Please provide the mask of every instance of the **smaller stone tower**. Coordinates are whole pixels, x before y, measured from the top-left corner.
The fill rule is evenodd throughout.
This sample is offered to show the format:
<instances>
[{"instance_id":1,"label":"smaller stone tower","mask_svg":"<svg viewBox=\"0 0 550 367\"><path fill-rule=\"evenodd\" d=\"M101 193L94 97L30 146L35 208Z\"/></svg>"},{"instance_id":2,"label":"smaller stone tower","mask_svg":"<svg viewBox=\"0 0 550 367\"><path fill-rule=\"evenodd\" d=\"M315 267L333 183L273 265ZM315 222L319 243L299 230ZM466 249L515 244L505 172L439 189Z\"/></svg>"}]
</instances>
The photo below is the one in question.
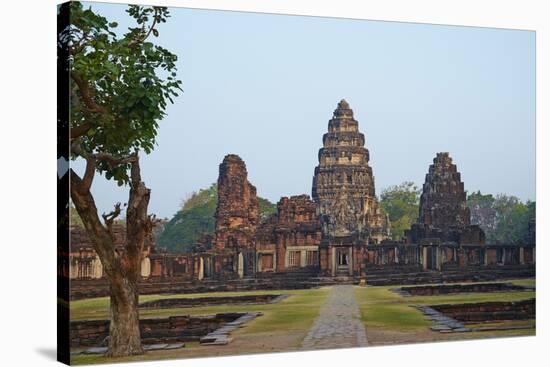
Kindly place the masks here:
<instances>
[{"instance_id":1,"label":"smaller stone tower","mask_svg":"<svg viewBox=\"0 0 550 367\"><path fill-rule=\"evenodd\" d=\"M467 205L464 184L461 180L461 176L451 158L448 152L437 153L426 176L422 194L420 199L419 216L417 222L412 225L411 230L405 232L409 242L416 243L424 239L438 239L442 241L477 244L484 243L485 239L484 232L476 225L470 225L470 211Z\"/></svg>"}]
</instances>

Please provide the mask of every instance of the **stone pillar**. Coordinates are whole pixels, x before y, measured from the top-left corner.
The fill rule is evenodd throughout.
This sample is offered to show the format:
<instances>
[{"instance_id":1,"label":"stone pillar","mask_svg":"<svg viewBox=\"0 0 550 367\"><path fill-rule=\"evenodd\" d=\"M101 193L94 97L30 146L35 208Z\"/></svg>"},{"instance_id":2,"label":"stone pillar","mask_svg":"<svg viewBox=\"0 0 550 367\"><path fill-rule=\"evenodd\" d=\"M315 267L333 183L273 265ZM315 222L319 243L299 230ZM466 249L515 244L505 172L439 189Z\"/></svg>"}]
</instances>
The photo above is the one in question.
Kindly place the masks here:
<instances>
[{"instance_id":1,"label":"stone pillar","mask_svg":"<svg viewBox=\"0 0 550 367\"><path fill-rule=\"evenodd\" d=\"M353 276L353 249L352 245L349 249L349 252L348 257L349 255L348 264L348 272L349 276Z\"/></svg>"},{"instance_id":2,"label":"stone pillar","mask_svg":"<svg viewBox=\"0 0 550 367\"><path fill-rule=\"evenodd\" d=\"M440 246L437 246L436 249L436 267L438 271L441 271L441 260L442 262L441 250L442 250Z\"/></svg>"},{"instance_id":3,"label":"stone pillar","mask_svg":"<svg viewBox=\"0 0 550 367\"><path fill-rule=\"evenodd\" d=\"M147 278L150 276L151 272L151 263L149 257L146 257L142 260L141 265L141 276Z\"/></svg>"},{"instance_id":4,"label":"stone pillar","mask_svg":"<svg viewBox=\"0 0 550 367\"><path fill-rule=\"evenodd\" d=\"M242 252L239 252L238 256L238 260L237 271L239 278L243 278L244 274L244 260ZM202 263L202 257L201 259L201 265Z\"/></svg>"},{"instance_id":5,"label":"stone pillar","mask_svg":"<svg viewBox=\"0 0 550 367\"><path fill-rule=\"evenodd\" d=\"M261 253L257 253L256 256L256 270L257 272L261 272L262 270L262 265L261 258L262 254Z\"/></svg>"},{"instance_id":6,"label":"stone pillar","mask_svg":"<svg viewBox=\"0 0 550 367\"><path fill-rule=\"evenodd\" d=\"M428 253L427 248L428 247L424 246L422 248L422 261L423 269L426 270L427 270L428 260Z\"/></svg>"},{"instance_id":7,"label":"stone pillar","mask_svg":"<svg viewBox=\"0 0 550 367\"><path fill-rule=\"evenodd\" d=\"M305 250L301 250L300 255L300 267L305 267L306 265L306 259L307 251Z\"/></svg>"},{"instance_id":8,"label":"stone pillar","mask_svg":"<svg viewBox=\"0 0 550 367\"><path fill-rule=\"evenodd\" d=\"M523 265L524 263L525 265L524 248L525 247L520 247L519 252L519 263Z\"/></svg>"},{"instance_id":9,"label":"stone pillar","mask_svg":"<svg viewBox=\"0 0 550 367\"><path fill-rule=\"evenodd\" d=\"M331 247L331 275L334 276L336 275L336 249L333 247Z\"/></svg>"},{"instance_id":10,"label":"stone pillar","mask_svg":"<svg viewBox=\"0 0 550 367\"><path fill-rule=\"evenodd\" d=\"M91 272L90 277L94 279L100 279L103 275L103 271L102 264L98 256L95 256L91 263Z\"/></svg>"},{"instance_id":11,"label":"stone pillar","mask_svg":"<svg viewBox=\"0 0 550 367\"><path fill-rule=\"evenodd\" d=\"M202 280L204 277L204 261L202 257L200 257L199 260L198 278L198 280Z\"/></svg>"},{"instance_id":12,"label":"stone pillar","mask_svg":"<svg viewBox=\"0 0 550 367\"><path fill-rule=\"evenodd\" d=\"M457 262L458 264L457 250L455 246L453 249L453 262Z\"/></svg>"},{"instance_id":13,"label":"stone pillar","mask_svg":"<svg viewBox=\"0 0 550 367\"><path fill-rule=\"evenodd\" d=\"M394 261L397 265L399 262L399 254L398 247L395 247L394 250L394 260L396 261Z\"/></svg>"}]
</instances>

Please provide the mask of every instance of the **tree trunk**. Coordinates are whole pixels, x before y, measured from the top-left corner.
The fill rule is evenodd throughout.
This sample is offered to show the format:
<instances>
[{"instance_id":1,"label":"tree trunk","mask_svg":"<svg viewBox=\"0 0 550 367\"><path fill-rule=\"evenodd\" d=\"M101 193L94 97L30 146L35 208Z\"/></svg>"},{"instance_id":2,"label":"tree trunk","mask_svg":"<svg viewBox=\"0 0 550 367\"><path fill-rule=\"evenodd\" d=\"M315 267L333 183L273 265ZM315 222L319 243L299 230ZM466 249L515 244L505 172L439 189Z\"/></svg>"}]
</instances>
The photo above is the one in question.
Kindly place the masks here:
<instances>
[{"instance_id":1,"label":"tree trunk","mask_svg":"<svg viewBox=\"0 0 550 367\"><path fill-rule=\"evenodd\" d=\"M119 357L139 354L143 354L139 325L138 298L139 297L137 283L127 278L120 276L116 276L115 279L110 279L110 312L111 316L109 334L109 349L107 355L111 357Z\"/></svg>"},{"instance_id":2,"label":"tree trunk","mask_svg":"<svg viewBox=\"0 0 550 367\"><path fill-rule=\"evenodd\" d=\"M153 219L147 215L147 211L150 195L150 191L141 180L139 162L136 155L136 160L132 163L130 189L126 223L127 236L125 245L122 253L117 252L116 246L111 229L113 221L120 212L120 205L115 206L115 211L107 215L103 215L105 226L101 223L94 200L90 190L95 168L95 161L88 160L86 173L82 179L71 169L71 197L99 257L110 286L110 332L108 356L116 357L143 354L139 324L138 300L139 296L138 286L141 270L141 263L145 240L152 230L154 223Z\"/></svg>"}]
</instances>

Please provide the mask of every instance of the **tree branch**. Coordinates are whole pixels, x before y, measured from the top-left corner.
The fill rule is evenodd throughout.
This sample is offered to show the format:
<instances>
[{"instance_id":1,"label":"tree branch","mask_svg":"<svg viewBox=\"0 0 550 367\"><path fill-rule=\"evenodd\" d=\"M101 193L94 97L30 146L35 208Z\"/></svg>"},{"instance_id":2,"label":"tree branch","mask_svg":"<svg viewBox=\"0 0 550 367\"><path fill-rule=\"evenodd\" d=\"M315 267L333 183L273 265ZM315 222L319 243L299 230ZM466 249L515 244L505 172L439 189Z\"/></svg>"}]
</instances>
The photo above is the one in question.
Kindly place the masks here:
<instances>
[{"instance_id":1,"label":"tree branch","mask_svg":"<svg viewBox=\"0 0 550 367\"><path fill-rule=\"evenodd\" d=\"M108 111L104 107L99 105L93 100L88 82L76 73L71 71L71 79L77 84L79 92L85 105L90 112L95 112L104 114L108 114Z\"/></svg>"},{"instance_id":2,"label":"tree branch","mask_svg":"<svg viewBox=\"0 0 550 367\"><path fill-rule=\"evenodd\" d=\"M74 140L85 134L92 128L92 124L88 122L79 125L75 127L70 128L70 136L71 140Z\"/></svg>"},{"instance_id":3,"label":"tree branch","mask_svg":"<svg viewBox=\"0 0 550 367\"><path fill-rule=\"evenodd\" d=\"M84 175L82 179L82 189L88 191L90 190L95 175L96 165L96 160L90 157L86 157L86 166Z\"/></svg>"},{"instance_id":4,"label":"tree branch","mask_svg":"<svg viewBox=\"0 0 550 367\"><path fill-rule=\"evenodd\" d=\"M106 161L110 169L122 164L132 163L133 164L139 161L136 153L126 156L117 156L107 153L98 153L91 155L98 161Z\"/></svg>"},{"instance_id":5,"label":"tree branch","mask_svg":"<svg viewBox=\"0 0 550 367\"><path fill-rule=\"evenodd\" d=\"M131 41L128 45L128 47L132 48L133 47L140 43L143 43L150 35L155 27L155 26L157 22L157 16L159 11L156 7L154 8L155 12L155 13L153 17L153 22L146 33L145 33L144 26L142 27L143 33L146 34L142 37L137 38Z\"/></svg>"},{"instance_id":6,"label":"tree branch","mask_svg":"<svg viewBox=\"0 0 550 367\"><path fill-rule=\"evenodd\" d=\"M102 216L104 220L106 226L109 233L113 239L114 242L114 236L112 231L112 227L114 220L115 219L120 215L121 211L121 203L119 202L115 204L115 209L109 213L107 214L103 213Z\"/></svg>"},{"instance_id":7,"label":"tree branch","mask_svg":"<svg viewBox=\"0 0 550 367\"><path fill-rule=\"evenodd\" d=\"M136 188L141 182L141 178L139 160L137 153L136 152L133 156L135 160L132 162L131 167L131 176L130 174L131 182L132 186Z\"/></svg>"},{"instance_id":8,"label":"tree branch","mask_svg":"<svg viewBox=\"0 0 550 367\"><path fill-rule=\"evenodd\" d=\"M75 140L71 143L71 152L76 155L86 159L87 163L86 171L90 170L95 169L98 161L105 161L108 165L110 169L122 164L126 164L131 163L139 161L138 160L137 152L126 156L118 156L108 153L87 153L83 151L79 141ZM90 176L92 173L90 171ZM139 168L138 171L139 174Z\"/></svg>"},{"instance_id":9,"label":"tree branch","mask_svg":"<svg viewBox=\"0 0 550 367\"><path fill-rule=\"evenodd\" d=\"M155 6L155 13L153 17L153 22L144 38L143 38L142 42L146 40L150 35L154 28L157 22L157 18L158 10Z\"/></svg>"}]
</instances>

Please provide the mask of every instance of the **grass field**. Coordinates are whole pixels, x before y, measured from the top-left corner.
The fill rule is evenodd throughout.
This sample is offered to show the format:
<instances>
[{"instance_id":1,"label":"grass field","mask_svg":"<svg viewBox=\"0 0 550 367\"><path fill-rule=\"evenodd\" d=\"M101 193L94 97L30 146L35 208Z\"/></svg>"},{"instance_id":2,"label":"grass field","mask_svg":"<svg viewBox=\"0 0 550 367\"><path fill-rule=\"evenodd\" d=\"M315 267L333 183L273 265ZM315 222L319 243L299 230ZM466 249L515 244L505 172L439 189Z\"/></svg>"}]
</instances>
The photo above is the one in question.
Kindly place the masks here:
<instances>
[{"instance_id":1,"label":"grass field","mask_svg":"<svg viewBox=\"0 0 550 367\"><path fill-rule=\"evenodd\" d=\"M471 303L491 301L514 301L535 298L535 292L531 291L483 293L463 293L449 295L404 297L393 292L389 289L399 287L394 285L385 287L359 287L355 289L356 298L360 308L362 321L366 327L369 344L394 344L429 341L506 336L534 335L535 329L464 333L458 334L443 334L436 332L432 332L429 328L433 323L412 305L425 305ZM529 286L535 286L535 279L522 279L510 281L515 284Z\"/></svg>"},{"instance_id":2,"label":"grass field","mask_svg":"<svg viewBox=\"0 0 550 367\"><path fill-rule=\"evenodd\" d=\"M230 296L258 294L286 294L290 296L276 304L250 305L225 305L206 307L179 308L156 310L140 310L140 318L180 315L208 315L224 312L234 312L261 311L263 314L232 334L235 340L226 346L202 346L197 343L186 343L186 347L180 350L149 352L142 356L115 359L94 355L81 355L72 357L71 362L75 364L84 364L172 358L226 355L241 353L251 353L285 351L297 349L317 316L320 308L329 293L330 288L325 287L317 289L299 290L267 291L209 293L183 295L148 295L139 297L141 302L157 299L187 297L222 296ZM107 319L109 315L109 299L106 297L94 299L82 300L71 302L71 320L94 319Z\"/></svg>"},{"instance_id":3,"label":"grass field","mask_svg":"<svg viewBox=\"0 0 550 367\"><path fill-rule=\"evenodd\" d=\"M167 295L145 295L140 297L140 302L160 299L186 297L227 296L262 294L286 294L290 296L278 303L258 305L221 305L217 306L140 310L141 318L173 316L171 315L208 315L224 312L262 311L263 315L255 319L230 335L235 339L230 344L223 346L203 346L196 342L186 343L186 347L178 350L149 352L141 356L114 359L96 355L83 355L75 356L70 360L75 364L82 364L212 356L251 353L260 353L299 350L303 339L311 327L330 291L330 286L316 289L300 290L280 290ZM366 328L369 345L376 345L508 336L534 335L535 329L443 334L429 330L432 322L411 305L425 305L493 301L512 301L536 297L534 292L470 293L436 296L425 296L403 297L389 290L398 286L380 287L370 287L355 287L355 296L361 312L361 319ZM75 301L70 304L71 320L96 319L107 319L109 315L109 299L106 297ZM511 282L520 285L535 286L535 279L522 279Z\"/></svg>"}]
</instances>

